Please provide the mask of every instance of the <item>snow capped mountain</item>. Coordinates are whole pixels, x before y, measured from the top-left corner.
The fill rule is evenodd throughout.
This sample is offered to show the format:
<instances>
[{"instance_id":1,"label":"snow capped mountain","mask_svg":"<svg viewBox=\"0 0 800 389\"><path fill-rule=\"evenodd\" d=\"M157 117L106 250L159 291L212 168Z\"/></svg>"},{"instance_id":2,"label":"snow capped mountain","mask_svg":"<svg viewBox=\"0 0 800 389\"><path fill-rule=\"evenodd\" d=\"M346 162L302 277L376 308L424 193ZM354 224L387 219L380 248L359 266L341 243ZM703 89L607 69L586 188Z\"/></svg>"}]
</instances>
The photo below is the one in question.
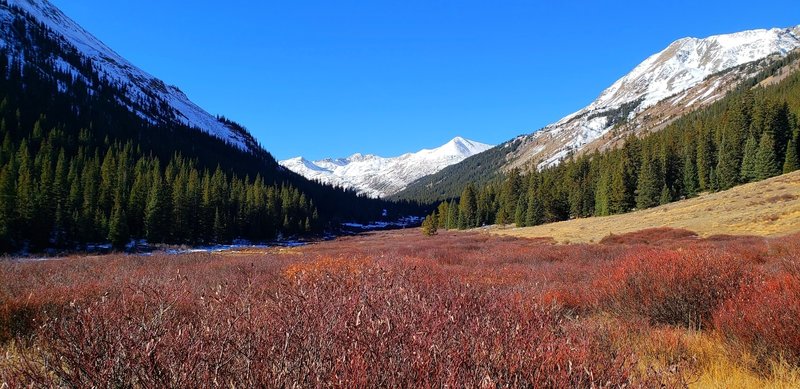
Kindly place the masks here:
<instances>
[{"instance_id":1,"label":"snow capped mountain","mask_svg":"<svg viewBox=\"0 0 800 389\"><path fill-rule=\"evenodd\" d=\"M160 80L138 68L122 57L66 16L56 7L46 0L8 0L0 5L0 47L6 48L15 55L26 56L31 48L18 46L19 34L25 34L13 25L15 18L23 18L35 23L43 25L50 30L50 37L61 44L63 55L51 59L58 69L72 73L74 77L84 79L91 89L97 87L85 74L81 74L72 56L73 48L82 59L90 61L94 69L108 82L125 90L126 96L118 98L134 113L154 124L169 123L177 123L198 129L246 151L255 151L261 148L251 135L242 129L224 122L205 111L189 100L187 96L176 87L166 85ZM96 88L89 93L97 93Z\"/></svg>"},{"instance_id":2,"label":"snow capped mountain","mask_svg":"<svg viewBox=\"0 0 800 389\"><path fill-rule=\"evenodd\" d=\"M420 178L437 172L448 166L458 163L471 156L492 148L493 146L465 139L460 137L456 137L444 145L434 149L424 149L415 153L409 153L396 157L388 158L372 155L355 154L347 158L327 159L312 162L302 157L297 157L279 162L285 167L310 179L346 188L350 188L372 197L385 197L401 191L410 183Z\"/></svg>"},{"instance_id":3,"label":"snow capped mountain","mask_svg":"<svg viewBox=\"0 0 800 389\"><path fill-rule=\"evenodd\" d=\"M619 123L635 119L659 103L664 105L696 108L710 103L723 96L725 91L745 78L749 74L725 75L720 73L773 55L784 56L800 46L800 25L794 28L747 31L724 35L717 35L702 39L694 38L685 38L675 41L662 51L651 56L600 94L598 98L586 107L527 137L518 154L517 166L532 160L536 161L540 167L556 164L571 152L576 152L605 135ZM716 82L703 82L717 76Z\"/></svg>"}]
</instances>

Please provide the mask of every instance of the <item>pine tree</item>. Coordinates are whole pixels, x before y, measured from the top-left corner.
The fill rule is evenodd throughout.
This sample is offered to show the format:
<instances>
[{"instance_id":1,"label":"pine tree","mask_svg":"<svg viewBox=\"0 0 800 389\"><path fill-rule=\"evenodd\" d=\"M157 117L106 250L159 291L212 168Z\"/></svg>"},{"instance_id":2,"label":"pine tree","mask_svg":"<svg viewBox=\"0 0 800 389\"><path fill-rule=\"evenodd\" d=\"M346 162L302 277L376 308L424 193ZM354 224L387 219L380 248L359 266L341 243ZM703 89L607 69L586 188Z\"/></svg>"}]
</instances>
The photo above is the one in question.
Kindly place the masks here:
<instances>
[{"instance_id":1,"label":"pine tree","mask_svg":"<svg viewBox=\"0 0 800 389\"><path fill-rule=\"evenodd\" d=\"M776 157L774 140L770 132L765 131L762 135L756 155L755 172L756 170L756 179L761 180L779 175L781 170L777 161Z\"/></svg>"},{"instance_id":2,"label":"pine tree","mask_svg":"<svg viewBox=\"0 0 800 389\"><path fill-rule=\"evenodd\" d=\"M146 238L151 243L165 242L167 237L166 229L167 223L168 197L164 190L164 185L159 173L155 171L152 177L151 187L148 193L147 201L144 214L144 225Z\"/></svg>"},{"instance_id":3,"label":"pine tree","mask_svg":"<svg viewBox=\"0 0 800 389\"><path fill-rule=\"evenodd\" d=\"M520 170L516 168L510 171L503 185L501 192L501 210L503 217L504 224L506 223L513 222L516 212L516 206L521 193L523 184Z\"/></svg>"},{"instance_id":4,"label":"pine tree","mask_svg":"<svg viewBox=\"0 0 800 389\"><path fill-rule=\"evenodd\" d=\"M711 138L711 134L706 131L699 131L699 140L697 144L697 151L696 162L699 187L701 191L712 190L714 185L712 183L711 176L711 172L716 163L713 158L714 154L713 147L713 143Z\"/></svg>"},{"instance_id":5,"label":"pine tree","mask_svg":"<svg viewBox=\"0 0 800 389\"><path fill-rule=\"evenodd\" d=\"M52 191L52 195L54 199L55 214L54 215L52 236L56 245L63 245L67 235L67 213L68 209L66 203L68 192L68 170L65 151L62 147L59 153L54 172L54 181Z\"/></svg>"},{"instance_id":6,"label":"pine tree","mask_svg":"<svg viewBox=\"0 0 800 389\"><path fill-rule=\"evenodd\" d=\"M644 209L653 207L659 203L659 198L663 184L662 180L658 179L660 168L658 161L646 156L642 162L642 164L637 182L636 205L638 209Z\"/></svg>"},{"instance_id":7,"label":"pine tree","mask_svg":"<svg viewBox=\"0 0 800 389\"><path fill-rule=\"evenodd\" d=\"M515 219L514 219L516 227L526 227L527 205L527 201L526 196L519 196L515 210Z\"/></svg>"},{"instance_id":8,"label":"pine tree","mask_svg":"<svg viewBox=\"0 0 800 389\"><path fill-rule=\"evenodd\" d=\"M449 202L441 202L437 208L437 213L439 216L437 219L437 228L442 229L448 229L449 227L447 224L447 216L449 212Z\"/></svg>"},{"instance_id":9,"label":"pine tree","mask_svg":"<svg viewBox=\"0 0 800 389\"><path fill-rule=\"evenodd\" d=\"M665 183L660 193L659 201L659 205L664 205L669 203L672 202L672 196L671 192L669 188Z\"/></svg>"},{"instance_id":10,"label":"pine tree","mask_svg":"<svg viewBox=\"0 0 800 389\"><path fill-rule=\"evenodd\" d=\"M753 182L756 178L756 154L758 150L758 142L754 136L750 134L745 144L740 176L743 183Z\"/></svg>"},{"instance_id":11,"label":"pine tree","mask_svg":"<svg viewBox=\"0 0 800 389\"><path fill-rule=\"evenodd\" d=\"M624 157L614 162L608 193L609 199L609 207L608 209L611 214L617 214L629 211L632 206L630 188L631 188L630 179L625 172L629 170L628 165L629 161Z\"/></svg>"},{"instance_id":12,"label":"pine tree","mask_svg":"<svg viewBox=\"0 0 800 389\"><path fill-rule=\"evenodd\" d=\"M695 146L689 146L685 151L685 158L683 168L683 185L684 193L687 198L695 197L698 193L700 189L696 164L695 153Z\"/></svg>"},{"instance_id":13,"label":"pine tree","mask_svg":"<svg viewBox=\"0 0 800 389\"><path fill-rule=\"evenodd\" d=\"M17 188L15 196L16 204L16 218L20 226L20 235L26 238L31 236L32 223L35 215L35 184L32 169L32 163L28 149L27 143L24 139L17 154L18 167L17 182Z\"/></svg>"},{"instance_id":14,"label":"pine tree","mask_svg":"<svg viewBox=\"0 0 800 389\"><path fill-rule=\"evenodd\" d=\"M531 186L529 189L527 199L527 211L525 223L528 226L534 226L542 224L544 221L544 210L541 203L539 196L540 191L537 186Z\"/></svg>"},{"instance_id":15,"label":"pine tree","mask_svg":"<svg viewBox=\"0 0 800 389\"><path fill-rule=\"evenodd\" d=\"M595 192L595 205L594 207L596 216L607 216L611 214L610 207L609 194L611 185L611 175L608 166L603 166L600 175Z\"/></svg>"},{"instance_id":16,"label":"pine tree","mask_svg":"<svg viewBox=\"0 0 800 389\"><path fill-rule=\"evenodd\" d=\"M429 236L433 236L437 234L438 218L437 212L435 211L423 220L422 227L422 231L424 235Z\"/></svg>"},{"instance_id":17,"label":"pine tree","mask_svg":"<svg viewBox=\"0 0 800 389\"><path fill-rule=\"evenodd\" d=\"M14 219L16 190L15 179L16 173L13 171L14 167L12 162L0 169L0 251L7 251L12 247L13 243L12 234L15 218Z\"/></svg>"},{"instance_id":18,"label":"pine tree","mask_svg":"<svg viewBox=\"0 0 800 389\"><path fill-rule=\"evenodd\" d=\"M461 198L459 204L459 229L465 229L472 228L477 226L477 200L473 183L469 183L462 192Z\"/></svg>"},{"instance_id":19,"label":"pine tree","mask_svg":"<svg viewBox=\"0 0 800 389\"><path fill-rule=\"evenodd\" d=\"M127 222L127 218L121 198L116 199L109 222L109 228L108 239L116 250L123 250L130 240L130 237Z\"/></svg>"},{"instance_id":20,"label":"pine tree","mask_svg":"<svg viewBox=\"0 0 800 389\"><path fill-rule=\"evenodd\" d=\"M741 155L736 144L736 140L729 134L724 134L720 146L717 166L715 170L717 180L720 189L729 189L739 183L741 160Z\"/></svg>"},{"instance_id":21,"label":"pine tree","mask_svg":"<svg viewBox=\"0 0 800 389\"><path fill-rule=\"evenodd\" d=\"M798 148L795 139L789 140L786 150L785 157L783 167L783 172L784 174L792 172L800 169L800 161L798 158Z\"/></svg>"},{"instance_id":22,"label":"pine tree","mask_svg":"<svg viewBox=\"0 0 800 389\"><path fill-rule=\"evenodd\" d=\"M459 228L458 222L459 220L459 212L460 204L456 201L451 201L448 208L447 223L447 229L455 229Z\"/></svg>"}]
</instances>

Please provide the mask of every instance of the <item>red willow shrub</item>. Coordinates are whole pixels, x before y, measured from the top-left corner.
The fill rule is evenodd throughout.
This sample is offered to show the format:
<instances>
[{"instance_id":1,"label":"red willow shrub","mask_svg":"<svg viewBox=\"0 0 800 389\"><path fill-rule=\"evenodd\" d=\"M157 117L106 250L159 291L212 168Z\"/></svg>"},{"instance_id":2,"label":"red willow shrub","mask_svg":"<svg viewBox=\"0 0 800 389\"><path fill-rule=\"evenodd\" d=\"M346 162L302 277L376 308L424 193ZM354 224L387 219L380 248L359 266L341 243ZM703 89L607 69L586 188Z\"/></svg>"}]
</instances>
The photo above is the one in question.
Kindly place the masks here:
<instances>
[{"instance_id":1,"label":"red willow shrub","mask_svg":"<svg viewBox=\"0 0 800 389\"><path fill-rule=\"evenodd\" d=\"M31 383L44 386L239 386L352 386L427 387L436 386L599 387L629 385L636 361L631 352L612 346L604 328L588 328L566 323L560 313L540 306L519 291L463 284L437 266L420 264L414 270L398 259L394 265L367 263L356 273L349 265L337 270L329 260L308 262L307 270L278 273L266 278L254 272L225 272L217 286L200 288L182 277L123 283L120 293L73 305L69 314L51 320L36 333L36 346L16 371Z\"/></svg>"},{"instance_id":2,"label":"red willow shrub","mask_svg":"<svg viewBox=\"0 0 800 389\"><path fill-rule=\"evenodd\" d=\"M599 243L607 245L612 244L647 244L651 245L668 244L673 244L677 242L694 241L698 237L696 233L688 230L663 227L661 228L652 228L630 233L622 234L618 235L612 234L602 239Z\"/></svg>"},{"instance_id":3,"label":"red willow shrub","mask_svg":"<svg viewBox=\"0 0 800 389\"><path fill-rule=\"evenodd\" d=\"M636 251L621 259L607 275L597 281L598 295L598 303L601 308L609 308L623 315L643 315L655 323L678 325L699 329L705 328L710 322L714 311L718 305L736 291L740 282L749 273L751 266L736 256L721 251L693 249L671 250L639 247Z\"/></svg>"},{"instance_id":4,"label":"red willow shrub","mask_svg":"<svg viewBox=\"0 0 800 389\"><path fill-rule=\"evenodd\" d=\"M796 274L783 273L767 277L762 277L742 284L740 290L723 304L714 315L714 324L718 330L729 338L748 346L761 356L781 356L795 363L800 363L800 275Z\"/></svg>"}]
</instances>

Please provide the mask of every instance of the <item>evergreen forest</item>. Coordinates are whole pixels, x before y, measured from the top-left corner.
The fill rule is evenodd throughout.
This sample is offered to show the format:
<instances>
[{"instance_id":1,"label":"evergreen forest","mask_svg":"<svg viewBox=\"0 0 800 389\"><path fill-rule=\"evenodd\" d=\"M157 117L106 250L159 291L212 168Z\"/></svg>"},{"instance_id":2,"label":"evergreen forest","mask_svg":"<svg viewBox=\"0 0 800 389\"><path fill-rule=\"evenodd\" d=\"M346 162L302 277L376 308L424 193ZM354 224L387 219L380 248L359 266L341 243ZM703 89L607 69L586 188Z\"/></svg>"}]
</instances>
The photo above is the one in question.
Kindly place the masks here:
<instances>
[{"instance_id":1,"label":"evergreen forest","mask_svg":"<svg viewBox=\"0 0 800 389\"><path fill-rule=\"evenodd\" d=\"M781 67L797 59L797 55L791 55L757 77L745 83L716 103L680 118L661 131L627 138L621 148L572 157L556 166L538 170L532 167L527 173L515 168L502 178L481 186L471 183L464 187L459 198L441 202L430 217L442 229L465 229L491 224L515 224L519 226L531 226L577 218L612 215L652 207L695 196L703 192L724 190L743 184L798 170L800 95L800 72L796 72L778 83L766 87L757 84Z\"/></svg>"}]
</instances>

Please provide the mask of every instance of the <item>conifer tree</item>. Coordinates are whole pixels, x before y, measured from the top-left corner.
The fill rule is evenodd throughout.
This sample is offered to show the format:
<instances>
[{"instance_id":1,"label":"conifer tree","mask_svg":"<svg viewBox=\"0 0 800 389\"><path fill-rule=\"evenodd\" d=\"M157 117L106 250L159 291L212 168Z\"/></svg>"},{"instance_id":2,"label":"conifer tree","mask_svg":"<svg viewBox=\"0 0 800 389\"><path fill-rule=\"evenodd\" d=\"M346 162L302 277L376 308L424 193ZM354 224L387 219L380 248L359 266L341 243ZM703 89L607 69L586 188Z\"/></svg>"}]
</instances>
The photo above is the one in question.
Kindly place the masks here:
<instances>
[{"instance_id":1,"label":"conifer tree","mask_svg":"<svg viewBox=\"0 0 800 389\"><path fill-rule=\"evenodd\" d=\"M534 226L542 224L544 221L544 211L539 196L540 191L538 186L530 186L527 197L527 211L525 223L528 226Z\"/></svg>"},{"instance_id":2,"label":"conifer tree","mask_svg":"<svg viewBox=\"0 0 800 389\"><path fill-rule=\"evenodd\" d=\"M473 183L469 183L462 192L459 204L459 229L466 229L476 227L477 215L477 205L476 194Z\"/></svg>"},{"instance_id":3,"label":"conifer tree","mask_svg":"<svg viewBox=\"0 0 800 389\"><path fill-rule=\"evenodd\" d=\"M730 133L724 133L720 146L717 166L715 170L717 181L720 189L729 189L739 183L741 160L741 154L738 149L736 141Z\"/></svg>"},{"instance_id":4,"label":"conifer tree","mask_svg":"<svg viewBox=\"0 0 800 389\"><path fill-rule=\"evenodd\" d=\"M449 202L443 201L438 205L437 210L437 215L440 215L437 219L437 228L442 229L449 229L449 226L447 224L447 216L449 212Z\"/></svg>"},{"instance_id":5,"label":"conifer tree","mask_svg":"<svg viewBox=\"0 0 800 389\"><path fill-rule=\"evenodd\" d=\"M781 170L777 161L775 150L775 143L771 133L769 131L765 131L762 135L756 155L755 171L757 180L761 180L779 175Z\"/></svg>"},{"instance_id":6,"label":"conifer tree","mask_svg":"<svg viewBox=\"0 0 800 389\"><path fill-rule=\"evenodd\" d=\"M437 212L434 210L432 214L431 214L423 220L422 227L422 231L424 235L429 236L433 236L437 234L438 218Z\"/></svg>"},{"instance_id":7,"label":"conifer tree","mask_svg":"<svg viewBox=\"0 0 800 389\"><path fill-rule=\"evenodd\" d=\"M629 211L631 207L630 185L629 178L626 174L627 166L627 160L623 156L622 159L617 161L614 166L610 179L608 194L609 198L609 207L608 209L611 214L617 214Z\"/></svg>"},{"instance_id":8,"label":"conifer tree","mask_svg":"<svg viewBox=\"0 0 800 389\"><path fill-rule=\"evenodd\" d=\"M695 197L698 193L700 189L696 164L695 154L696 148L693 146L688 146L685 151L685 158L683 168L683 185L684 193L687 198Z\"/></svg>"},{"instance_id":9,"label":"conifer tree","mask_svg":"<svg viewBox=\"0 0 800 389\"><path fill-rule=\"evenodd\" d=\"M525 196L520 195L516 206L515 213L515 223L517 227L526 227L527 209L527 200Z\"/></svg>"},{"instance_id":10,"label":"conifer tree","mask_svg":"<svg viewBox=\"0 0 800 389\"><path fill-rule=\"evenodd\" d=\"M784 174L792 172L800 169L800 161L798 157L798 148L795 139L789 140L786 150L785 157L783 167L783 172Z\"/></svg>"},{"instance_id":11,"label":"conifer tree","mask_svg":"<svg viewBox=\"0 0 800 389\"><path fill-rule=\"evenodd\" d=\"M147 202L144 215L144 219L145 235L149 242L154 243L165 242L167 237L166 229L168 225L167 215L168 209L168 196L165 192L163 183L159 173L155 171L152 177L151 187L148 193Z\"/></svg>"},{"instance_id":12,"label":"conifer tree","mask_svg":"<svg viewBox=\"0 0 800 389\"><path fill-rule=\"evenodd\" d=\"M597 185L595 192L595 216L607 216L611 214L610 207L609 194L611 186L611 175L608 166L603 166Z\"/></svg>"},{"instance_id":13,"label":"conifer tree","mask_svg":"<svg viewBox=\"0 0 800 389\"><path fill-rule=\"evenodd\" d=\"M448 208L447 223L448 229L455 229L459 228L458 222L459 220L459 212L460 204L456 201L450 201Z\"/></svg>"},{"instance_id":14,"label":"conifer tree","mask_svg":"<svg viewBox=\"0 0 800 389\"><path fill-rule=\"evenodd\" d=\"M130 238L127 222L127 218L121 198L118 197L114 204L111 216L109 220L109 228L108 239L112 244L115 249L120 250L124 249L129 242Z\"/></svg>"},{"instance_id":15,"label":"conifer tree","mask_svg":"<svg viewBox=\"0 0 800 389\"><path fill-rule=\"evenodd\" d=\"M740 176L743 183L753 182L756 178L756 156L758 149L758 142L754 136L750 134L745 144Z\"/></svg>"},{"instance_id":16,"label":"conifer tree","mask_svg":"<svg viewBox=\"0 0 800 389\"><path fill-rule=\"evenodd\" d=\"M659 198L663 184L659 178L660 167L656 159L649 157L643 159L642 164L637 182L636 205L638 209L644 209L653 207L659 203Z\"/></svg>"},{"instance_id":17,"label":"conifer tree","mask_svg":"<svg viewBox=\"0 0 800 389\"><path fill-rule=\"evenodd\" d=\"M696 162L699 187L701 191L712 190L714 186L711 179L711 172L715 166L713 144L711 134L707 131L700 130L698 135L699 139L697 146L697 151Z\"/></svg>"},{"instance_id":18,"label":"conifer tree","mask_svg":"<svg viewBox=\"0 0 800 389\"><path fill-rule=\"evenodd\" d=\"M10 250L12 243L12 231L14 224L15 201L16 191L14 178L16 174L12 171L14 167L12 163L9 163L0 170L0 251Z\"/></svg>"},{"instance_id":19,"label":"conifer tree","mask_svg":"<svg viewBox=\"0 0 800 389\"><path fill-rule=\"evenodd\" d=\"M23 140L17 154L18 167L17 182L17 188L15 196L16 214L16 219L21 227L19 231L23 237L31 237L30 232L33 227L32 224L35 213L35 184L32 170L33 166L28 149L27 141Z\"/></svg>"},{"instance_id":20,"label":"conifer tree","mask_svg":"<svg viewBox=\"0 0 800 389\"><path fill-rule=\"evenodd\" d=\"M672 196L671 192L669 188L665 183L660 193L659 201L659 205L664 205L669 203L672 202Z\"/></svg>"}]
</instances>

